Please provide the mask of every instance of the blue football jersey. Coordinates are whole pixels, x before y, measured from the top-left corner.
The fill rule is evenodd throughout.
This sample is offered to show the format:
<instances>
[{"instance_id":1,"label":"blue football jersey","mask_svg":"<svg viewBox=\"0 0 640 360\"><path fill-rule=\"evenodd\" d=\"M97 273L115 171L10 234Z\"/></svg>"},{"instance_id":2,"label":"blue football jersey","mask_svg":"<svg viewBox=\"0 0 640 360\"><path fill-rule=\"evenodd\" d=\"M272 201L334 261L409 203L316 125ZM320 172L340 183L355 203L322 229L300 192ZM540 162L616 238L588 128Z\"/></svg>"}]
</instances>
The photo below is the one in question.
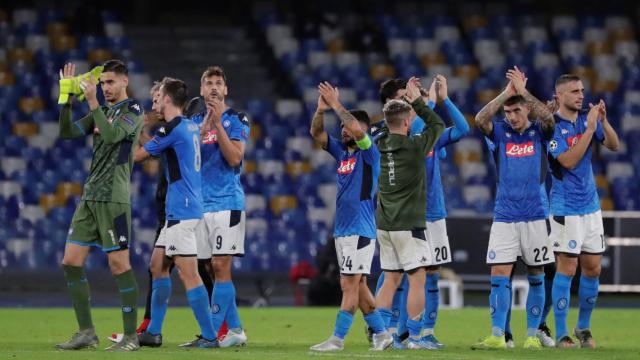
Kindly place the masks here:
<instances>
[{"instance_id":1,"label":"blue football jersey","mask_svg":"<svg viewBox=\"0 0 640 360\"><path fill-rule=\"evenodd\" d=\"M494 221L503 222L519 222L541 220L547 217L548 200L544 186L547 168L546 142L552 134L545 134L540 125L533 123L521 134L512 129L507 121L493 121L493 132L487 136L489 146L493 145L493 159L496 167L497 189L494 211Z\"/></svg>"},{"instance_id":2,"label":"blue football jersey","mask_svg":"<svg viewBox=\"0 0 640 360\"><path fill-rule=\"evenodd\" d=\"M214 212L228 210L245 210L245 197L240 177L243 169L243 163L236 167L232 167L225 159L219 146L216 129L204 135L201 145L202 161L202 172L203 184L202 188L204 209L205 212ZM231 141L240 141L245 144L248 140L250 132L249 120L245 114L229 108L222 114L221 121L224 129ZM198 113L191 118L195 123L201 125L206 115L205 113Z\"/></svg>"},{"instance_id":3,"label":"blue football jersey","mask_svg":"<svg viewBox=\"0 0 640 360\"><path fill-rule=\"evenodd\" d=\"M342 237L356 235L376 239L375 204L374 199L377 189L378 178L380 171L380 152L374 143L368 150L360 150L350 153L341 141L329 136L326 150L338 161L337 174L337 194L334 237Z\"/></svg>"},{"instance_id":4,"label":"blue football jersey","mask_svg":"<svg viewBox=\"0 0 640 360\"><path fill-rule=\"evenodd\" d=\"M580 113L574 123L554 113L556 124L554 135L548 146L551 157L550 166L552 174L552 185L550 193L551 203L551 214L560 216L589 214L600 210L600 203L592 168L592 143L587 149L583 157L574 169L566 169L558 162L557 157L568 150L577 143L587 129L587 113ZM602 124L598 121L594 137L598 142L603 142L605 138Z\"/></svg>"},{"instance_id":5,"label":"blue football jersey","mask_svg":"<svg viewBox=\"0 0 640 360\"><path fill-rule=\"evenodd\" d=\"M149 154L156 156L161 154L166 165L164 173L168 183L165 208L167 220L178 220L201 219L203 211L202 203L200 165L201 167L200 148L200 133L197 125L183 116L178 116L157 129L155 136L143 146Z\"/></svg>"},{"instance_id":6,"label":"blue football jersey","mask_svg":"<svg viewBox=\"0 0 640 360\"><path fill-rule=\"evenodd\" d=\"M447 98L444 103L447 111L455 124L460 124L453 127L447 127L436 143L433 150L429 152L425 160L427 196L426 211L426 221L433 222L446 218L447 214L444 197L444 192L441 179L439 160L446 157L446 151L445 147L458 141L464 136L469 129L462 114L452 102ZM411 135L420 133L424 129L425 123L417 116L412 123L410 130ZM435 103L429 101L428 106L432 108L435 107ZM466 125L466 129L461 131L457 126L461 127Z\"/></svg>"}]
</instances>

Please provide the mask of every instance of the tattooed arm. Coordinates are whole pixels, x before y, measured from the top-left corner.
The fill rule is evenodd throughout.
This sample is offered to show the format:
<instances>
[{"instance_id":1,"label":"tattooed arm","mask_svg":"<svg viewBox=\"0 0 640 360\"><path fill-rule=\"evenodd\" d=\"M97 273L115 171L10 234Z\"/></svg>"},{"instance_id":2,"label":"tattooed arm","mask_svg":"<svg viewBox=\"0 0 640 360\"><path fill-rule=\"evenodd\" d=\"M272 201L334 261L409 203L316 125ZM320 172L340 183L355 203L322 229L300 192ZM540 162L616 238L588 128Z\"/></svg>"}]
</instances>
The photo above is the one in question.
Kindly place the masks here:
<instances>
[{"instance_id":1,"label":"tattooed arm","mask_svg":"<svg viewBox=\"0 0 640 360\"><path fill-rule=\"evenodd\" d=\"M360 124L354 116L347 110L344 107L339 101L339 93L338 89L325 82L320 84L318 88L322 99L334 110L344 125L345 128L349 130L353 136L356 142L362 140L366 137L366 132L361 128Z\"/></svg>"},{"instance_id":2,"label":"tattooed arm","mask_svg":"<svg viewBox=\"0 0 640 360\"><path fill-rule=\"evenodd\" d=\"M526 77L516 66L512 69L508 70L507 74L507 78L513 86L518 94L522 96L526 100L527 104L531 110L532 117L539 121L543 131L550 136L552 135L555 127L555 123L553 115L548 106L544 104L529 92L526 88Z\"/></svg>"},{"instance_id":3,"label":"tattooed arm","mask_svg":"<svg viewBox=\"0 0 640 360\"><path fill-rule=\"evenodd\" d=\"M316 111L313 116L310 131L311 136L325 149L328 142L328 135L324 129L324 120L323 115L326 110L331 109L321 96L319 96L318 101L318 106Z\"/></svg>"},{"instance_id":4,"label":"tattooed arm","mask_svg":"<svg viewBox=\"0 0 640 360\"><path fill-rule=\"evenodd\" d=\"M490 135L493 131L493 124L492 119L494 115L498 112L506 100L511 96L515 95L515 90L510 82L506 89L490 102L486 105L476 114L475 119L476 124L479 129L486 135Z\"/></svg>"}]
</instances>

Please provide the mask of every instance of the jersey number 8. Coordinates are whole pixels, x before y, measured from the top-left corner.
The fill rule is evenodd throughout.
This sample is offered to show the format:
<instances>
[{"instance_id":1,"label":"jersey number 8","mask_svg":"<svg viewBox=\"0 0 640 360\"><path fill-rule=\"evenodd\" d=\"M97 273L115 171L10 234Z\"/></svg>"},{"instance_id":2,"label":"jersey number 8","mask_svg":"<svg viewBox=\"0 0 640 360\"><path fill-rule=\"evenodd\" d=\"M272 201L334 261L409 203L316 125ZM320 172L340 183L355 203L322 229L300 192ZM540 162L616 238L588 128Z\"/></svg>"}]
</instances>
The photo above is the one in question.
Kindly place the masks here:
<instances>
[{"instance_id":1,"label":"jersey number 8","mask_svg":"<svg viewBox=\"0 0 640 360\"><path fill-rule=\"evenodd\" d=\"M193 135L194 151L195 154L194 165L196 171L199 172L201 168L201 157L199 139L197 135Z\"/></svg>"}]
</instances>

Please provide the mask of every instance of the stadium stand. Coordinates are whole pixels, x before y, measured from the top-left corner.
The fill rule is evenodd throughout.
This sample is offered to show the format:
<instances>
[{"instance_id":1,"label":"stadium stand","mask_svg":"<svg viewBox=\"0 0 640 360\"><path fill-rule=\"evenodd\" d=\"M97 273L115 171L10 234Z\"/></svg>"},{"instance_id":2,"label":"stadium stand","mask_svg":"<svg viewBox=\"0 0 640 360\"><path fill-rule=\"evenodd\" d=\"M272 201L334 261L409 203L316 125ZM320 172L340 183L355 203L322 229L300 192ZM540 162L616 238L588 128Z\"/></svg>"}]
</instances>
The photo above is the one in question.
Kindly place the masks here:
<instances>
[{"instance_id":1,"label":"stadium stand","mask_svg":"<svg viewBox=\"0 0 640 360\"><path fill-rule=\"evenodd\" d=\"M247 257L234 262L235 271L286 271L300 260L312 260L331 234L335 195L335 164L328 154L315 148L308 134L309 119L315 108L318 82L326 80L340 87L341 96L348 107L364 109L377 119L382 111L377 92L380 82L391 77L421 76L426 85L436 73L448 77L450 97L469 119L504 86L504 73L508 66L517 65L526 72L533 92L542 99L550 99L556 76L570 71L583 77L590 99L604 98L608 105L609 119L621 135L622 147L616 154L599 147L594 167L603 210L640 210L640 46L632 16L616 14L535 16L515 14L511 5L463 5L454 13L439 10L444 5L400 4L395 12L343 13L340 18L358 20L336 22L336 15L328 12L314 17L315 23L301 25L296 17L279 7L259 5L240 27L245 32L236 39L250 39L255 45L246 52L265 47L268 59L251 58L251 64L273 63L288 89L277 91L286 97L275 96L276 85L268 84L252 93L251 86L232 83L231 95L237 107L249 113L252 122L251 140L247 147L243 181L247 195ZM59 266L69 223L91 160L90 138L70 142L58 138L57 88L58 70L66 60L75 62L81 73L109 58L126 59L130 73L131 95L150 107L148 92L153 78L145 69L145 51L160 51L171 42L144 45L145 31L132 29L132 38L115 12L101 12L99 24L79 37L78 24L59 11L26 9L0 10L0 155L0 221L8 226L0 227L0 268L18 266L26 270ZM448 209L451 214L487 214L493 210L494 178L482 137L478 132L456 144L440 163ZM156 224L154 202L157 164L150 163L135 167L132 190L133 220L133 266L143 266L148 262ZM210 35L229 36L229 31L186 27L172 42L201 34L201 42ZM326 115L327 130L337 135L339 122L334 116ZM90 257L87 268L105 267L106 257ZM257 70L235 78L238 83L266 75ZM207 64L189 62L186 66L195 67L194 80ZM86 108L77 105L74 116L81 116ZM228 69L229 74L241 72L241 66ZM197 46L189 46L184 51L196 51Z\"/></svg>"}]
</instances>

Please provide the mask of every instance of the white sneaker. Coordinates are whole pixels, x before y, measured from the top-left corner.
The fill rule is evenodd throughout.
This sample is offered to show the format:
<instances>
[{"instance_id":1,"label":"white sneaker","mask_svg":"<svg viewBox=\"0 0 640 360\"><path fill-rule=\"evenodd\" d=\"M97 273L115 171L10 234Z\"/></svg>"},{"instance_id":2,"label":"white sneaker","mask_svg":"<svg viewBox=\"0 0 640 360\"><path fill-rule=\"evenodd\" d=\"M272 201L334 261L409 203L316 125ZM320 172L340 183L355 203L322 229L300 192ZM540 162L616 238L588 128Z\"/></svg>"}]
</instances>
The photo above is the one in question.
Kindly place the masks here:
<instances>
[{"instance_id":1,"label":"white sneaker","mask_svg":"<svg viewBox=\"0 0 640 360\"><path fill-rule=\"evenodd\" d=\"M108 340L114 343L118 343L123 339L124 335L123 333L112 333L110 337L108 337Z\"/></svg>"},{"instance_id":2,"label":"white sneaker","mask_svg":"<svg viewBox=\"0 0 640 360\"><path fill-rule=\"evenodd\" d=\"M540 341L543 347L555 347L555 341L543 331L541 330L537 330L536 335Z\"/></svg>"},{"instance_id":3,"label":"white sneaker","mask_svg":"<svg viewBox=\"0 0 640 360\"><path fill-rule=\"evenodd\" d=\"M393 337L386 331L377 334L373 334L372 338L372 342L373 346L370 350L375 351L383 351L390 347L393 343Z\"/></svg>"},{"instance_id":4,"label":"white sneaker","mask_svg":"<svg viewBox=\"0 0 640 360\"><path fill-rule=\"evenodd\" d=\"M511 339L507 341L506 342L505 344L507 349L511 349L515 348L515 344L513 340Z\"/></svg>"},{"instance_id":5,"label":"white sneaker","mask_svg":"<svg viewBox=\"0 0 640 360\"><path fill-rule=\"evenodd\" d=\"M235 346L245 346L247 341L247 337L245 333L242 329L230 329L223 339L219 343L220 347L223 348Z\"/></svg>"},{"instance_id":6,"label":"white sneaker","mask_svg":"<svg viewBox=\"0 0 640 360\"><path fill-rule=\"evenodd\" d=\"M310 350L315 351L323 352L340 351L344 350L344 340L332 335L329 339L319 344L310 347Z\"/></svg>"}]
</instances>

